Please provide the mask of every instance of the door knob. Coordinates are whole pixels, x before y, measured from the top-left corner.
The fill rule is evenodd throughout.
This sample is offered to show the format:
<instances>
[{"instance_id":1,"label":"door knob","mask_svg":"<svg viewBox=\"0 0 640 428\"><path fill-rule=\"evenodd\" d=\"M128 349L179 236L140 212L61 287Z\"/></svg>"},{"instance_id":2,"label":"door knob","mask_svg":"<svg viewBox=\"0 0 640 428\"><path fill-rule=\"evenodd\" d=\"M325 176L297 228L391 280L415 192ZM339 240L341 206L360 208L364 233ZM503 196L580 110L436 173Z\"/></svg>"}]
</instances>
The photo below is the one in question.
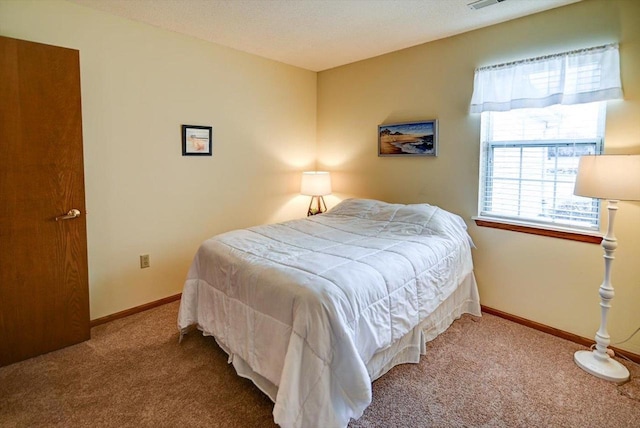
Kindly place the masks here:
<instances>
[{"instance_id":1,"label":"door knob","mask_svg":"<svg viewBox=\"0 0 640 428\"><path fill-rule=\"evenodd\" d=\"M66 220L76 218L80 216L81 212L77 209L71 209L66 215L60 216L55 218L56 221L62 220Z\"/></svg>"}]
</instances>

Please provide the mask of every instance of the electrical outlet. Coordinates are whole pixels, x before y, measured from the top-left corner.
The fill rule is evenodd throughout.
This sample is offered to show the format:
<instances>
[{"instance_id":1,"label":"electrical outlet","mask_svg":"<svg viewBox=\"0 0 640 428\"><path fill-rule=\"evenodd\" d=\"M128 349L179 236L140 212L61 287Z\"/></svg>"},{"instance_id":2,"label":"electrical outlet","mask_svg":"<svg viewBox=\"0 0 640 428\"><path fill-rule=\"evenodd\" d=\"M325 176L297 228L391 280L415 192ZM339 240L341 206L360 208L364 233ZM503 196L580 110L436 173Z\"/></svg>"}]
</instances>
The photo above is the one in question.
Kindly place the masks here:
<instances>
[{"instance_id":1,"label":"electrical outlet","mask_svg":"<svg viewBox=\"0 0 640 428\"><path fill-rule=\"evenodd\" d=\"M144 254L146 255L140 255L140 268L146 268L150 267L150 258L148 254Z\"/></svg>"}]
</instances>

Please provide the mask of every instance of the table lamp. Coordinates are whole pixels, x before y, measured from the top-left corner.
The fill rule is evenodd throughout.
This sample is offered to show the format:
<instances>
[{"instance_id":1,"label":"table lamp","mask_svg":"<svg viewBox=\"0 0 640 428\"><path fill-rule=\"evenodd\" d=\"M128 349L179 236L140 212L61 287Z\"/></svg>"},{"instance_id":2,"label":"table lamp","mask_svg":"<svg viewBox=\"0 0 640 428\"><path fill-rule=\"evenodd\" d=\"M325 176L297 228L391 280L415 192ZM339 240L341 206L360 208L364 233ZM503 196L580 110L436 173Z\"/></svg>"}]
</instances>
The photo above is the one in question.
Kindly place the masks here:
<instances>
[{"instance_id":1,"label":"table lamp","mask_svg":"<svg viewBox=\"0 0 640 428\"><path fill-rule=\"evenodd\" d=\"M301 190L301 194L311 196L311 200L307 214L309 216L326 212L327 208L322 196L332 194L330 173L325 171L308 171L302 173ZM317 203L314 208L314 198Z\"/></svg>"}]
</instances>

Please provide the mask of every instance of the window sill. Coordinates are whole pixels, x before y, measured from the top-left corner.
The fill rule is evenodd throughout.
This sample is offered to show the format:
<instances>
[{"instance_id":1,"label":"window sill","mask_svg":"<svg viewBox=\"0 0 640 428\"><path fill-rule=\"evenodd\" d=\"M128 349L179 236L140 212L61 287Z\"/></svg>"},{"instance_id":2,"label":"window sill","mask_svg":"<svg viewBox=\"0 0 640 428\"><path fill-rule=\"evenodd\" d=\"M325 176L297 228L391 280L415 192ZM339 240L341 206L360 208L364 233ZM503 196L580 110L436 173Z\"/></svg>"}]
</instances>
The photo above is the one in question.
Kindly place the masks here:
<instances>
[{"instance_id":1,"label":"window sill","mask_svg":"<svg viewBox=\"0 0 640 428\"><path fill-rule=\"evenodd\" d=\"M473 219L477 226L484 227L494 228L511 231L563 239L594 244L600 244L602 240L602 236L579 232L556 230L522 224L511 223L493 219L474 217Z\"/></svg>"}]
</instances>

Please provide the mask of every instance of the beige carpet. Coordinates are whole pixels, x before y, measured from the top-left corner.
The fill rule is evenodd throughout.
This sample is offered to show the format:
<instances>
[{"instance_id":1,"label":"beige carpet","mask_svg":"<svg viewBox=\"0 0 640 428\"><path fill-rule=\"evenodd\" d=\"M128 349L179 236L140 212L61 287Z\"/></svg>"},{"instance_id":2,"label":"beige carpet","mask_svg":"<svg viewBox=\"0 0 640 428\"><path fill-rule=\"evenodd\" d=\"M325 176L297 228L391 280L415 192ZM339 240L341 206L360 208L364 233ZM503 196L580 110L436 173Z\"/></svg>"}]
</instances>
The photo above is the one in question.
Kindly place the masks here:
<instances>
[{"instance_id":1,"label":"beige carpet","mask_svg":"<svg viewBox=\"0 0 640 428\"><path fill-rule=\"evenodd\" d=\"M178 346L176 324L178 302L94 328L91 341L0 369L0 427L199 427L274 427L271 413L273 405L251 382L237 377L226 356L211 339L193 332ZM640 427L640 367L625 362L632 374L632 381L620 386L592 377L574 365L572 354L579 346L487 314L481 318L466 316L454 323L447 332L431 343L420 364L398 366L373 384L373 402L360 419L351 423L349 427Z\"/></svg>"}]
</instances>

